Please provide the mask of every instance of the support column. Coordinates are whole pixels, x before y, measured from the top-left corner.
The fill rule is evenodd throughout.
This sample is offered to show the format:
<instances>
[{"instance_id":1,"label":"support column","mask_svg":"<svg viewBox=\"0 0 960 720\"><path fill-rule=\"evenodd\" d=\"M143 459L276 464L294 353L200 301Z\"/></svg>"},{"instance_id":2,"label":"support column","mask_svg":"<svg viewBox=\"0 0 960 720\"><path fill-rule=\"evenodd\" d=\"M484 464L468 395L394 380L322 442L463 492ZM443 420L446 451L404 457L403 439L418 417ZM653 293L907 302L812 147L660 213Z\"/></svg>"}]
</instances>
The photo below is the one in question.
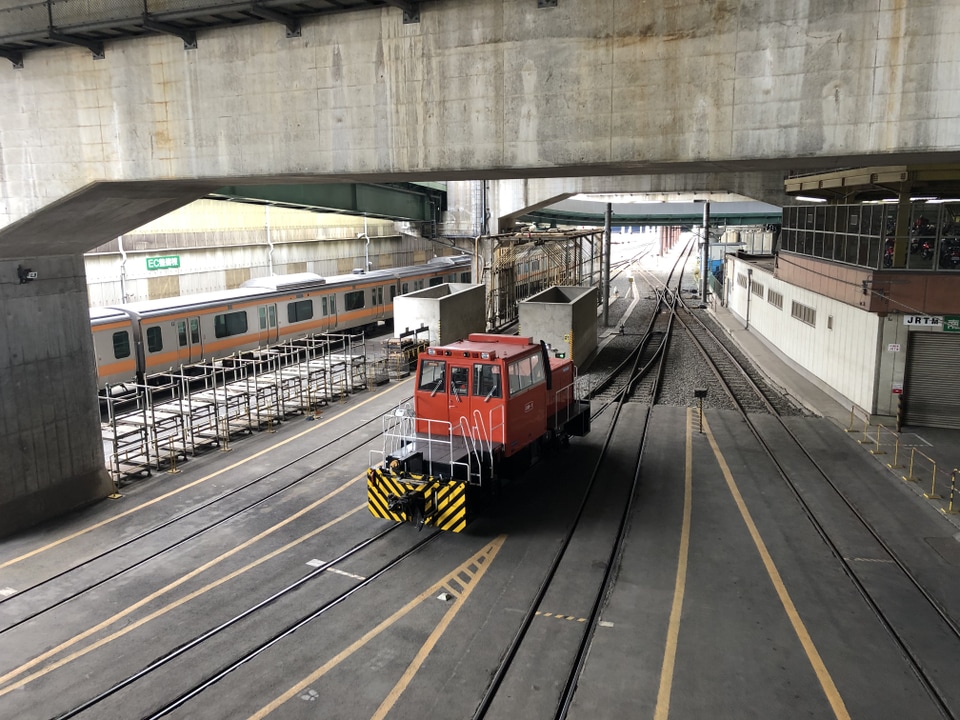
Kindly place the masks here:
<instances>
[{"instance_id":1,"label":"support column","mask_svg":"<svg viewBox=\"0 0 960 720\"><path fill-rule=\"evenodd\" d=\"M610 286L611 282L610 258L612 243L611 231L612 219L612 204L608 203L606 207L604 228L603 259L602 267L603 275L602 286L601 290L603 294L603 326L609 327Z\"/></svg>"},{"instance_id":2,"label":"support column","mask_svg":"<svg viewBox=\"0 0 960 720\"><path fill-rule=\"evenodd\" d=\"M706 304L709 285L710 235L710 203L708 201L704 203L703 214L703 222L704 234L702 248L701 275L701 300Z\"/></svg>"},{"instance_id":3,"label":"support column","mask_svg":"<svg viewBox=\"0 0 960 720\"><path fill-rule=\"evenodd\" d=\"M0 459L0 535L10 534L109 495L114 486L105 468L101 436L94 354L88 314L88 299L83 257L74 255L0 261ZM36 272L36 279L27 280L26 270Z\"/></svg>"}]
</instances>

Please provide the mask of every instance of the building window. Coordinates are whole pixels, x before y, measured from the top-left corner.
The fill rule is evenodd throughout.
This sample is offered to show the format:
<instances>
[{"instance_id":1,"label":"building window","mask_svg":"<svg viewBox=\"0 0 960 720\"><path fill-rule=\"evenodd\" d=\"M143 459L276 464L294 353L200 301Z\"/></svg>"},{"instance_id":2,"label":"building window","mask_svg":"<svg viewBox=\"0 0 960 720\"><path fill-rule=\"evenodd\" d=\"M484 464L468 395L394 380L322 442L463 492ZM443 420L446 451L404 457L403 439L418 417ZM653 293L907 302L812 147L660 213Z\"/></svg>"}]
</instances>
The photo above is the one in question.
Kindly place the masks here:
<instances>
[{"instance_id":1,"label":"building window","mask_svg":"<svg viewBox=\"0 0 960 720\"><path fill-rule=\"evenodd\" d=\"M816 313L815 309L797 302L793 300L791 312L792 317L797 319L806 324L815 327L816 321Z\"/></svg>"},{"instance_id":2,"label":"building window","mask_svg":"<svg viewBox=\"0 0 960 720\"><path fill-rule=\"evenodd\" d=\"M220 314L214 317L214 323L215 337L220 338L243 334L247 333L247 316L245 311Z\"/></svg>"},{"instance_id":3,"label":"building window","mask_svg":"<svg viewBox=\"0 0 960 720\"><path fill-rule=\"evenodd\" d=\"M313 300L302 300L289 303L287 307L288 311L288 323L302 322L313 318Z\"/></svg>"},{"instance_id":4,"label":"building window","mask_svg":"<svg viewBox=\"0 0 960 720\"><path fill-rule=\"evenodd\" d=\"M772 305L778 309L782 310L783 304L783 298L782 294L771 289L767 293L767 301Z\"/></svg>"},{"instance_id":5,"label":"building window","mask_svg":"<svg viewBox=\"0 0 960 720\"><path fill-rule=\"evenodd\" d=\"M345 292L344 302L345 312L361 309L365 307L365 295L362 291Z\"/></svg>"},{"instance_id":6,"label":"building window","mask_svg":"<svg viewBox=\"0 0 960 720\"><path fill-rule=\"evenodd\" d=\"M828 316L827 321L827 328L830 330L834 329L833 328L833 323L834 319L833 316Z\"/></svg>"},{"instance_id":7,"label":"building window","mask_svg":"<svg viewBox=\"0 0 960 720\"><path fill-rule=\"evenodd\" d=\"M126 331L114 332L112 338L113 342L114 356L118 359L128 357L130 356L130 342L129 333Z\"/></svg>"},{"instance_id":8,"label":"building window","mask_svg":"<svg viewBox=\"0 0 960 720\"><path fill-rule=\"evenodd\" d=\"M163 349L162 332L160 326L153 326L146 329L147 348L149 352L158 352Z\"/></svg>"}]
</instances>

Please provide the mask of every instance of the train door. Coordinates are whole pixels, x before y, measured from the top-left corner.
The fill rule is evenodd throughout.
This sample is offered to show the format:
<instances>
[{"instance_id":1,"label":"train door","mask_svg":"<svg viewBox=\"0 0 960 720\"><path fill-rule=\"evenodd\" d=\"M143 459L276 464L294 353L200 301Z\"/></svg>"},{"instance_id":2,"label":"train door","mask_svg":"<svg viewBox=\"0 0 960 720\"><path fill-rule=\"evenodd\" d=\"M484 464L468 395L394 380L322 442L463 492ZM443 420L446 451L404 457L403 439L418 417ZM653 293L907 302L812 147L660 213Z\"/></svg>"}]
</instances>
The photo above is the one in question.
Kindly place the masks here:
<instances>
[{"instance_id":1,"label":"train door","mask_svg":"<svg viewBox=\"0 0 960 720\"><path fill-rule=\"evenodd\" d=\"M178 350L178 359L180 364L193 364L199 362L203 359L203 349L201 339L199 316L195 316L176 321L176 326Z\"/></svg>"},{"instance_id":2,"label":"train door","mask_svg":"<svg viewBox=\"0 0 960 720\"><path fill-rule=\"evenodd\" d=\"M326 327L327 331L335 331L338 326L338 316L336 294L331 294L324 299L325 312L328 312L327 319L328 321Z\"/></svg>"},{"instance_id":3,"label":"train door","mask_svg":"<svg viewBox=\"0 0 960 720\"><path fill-rule=\"evenodd\" d=\"M259 324L259 345L266 345L275 344L278 340L279 332L277 323L276 304L258 306Z\"/></svg>"},{"instance_id":4,"label":"train door","mask_svg":"<svg viewBox=\"0 0 960 720\"><path fill-rule=\"evenodd\" d=\"M384 291L384 287L380 286L372 289L372 292L375 297L374 310L377 320L385 318Z\"/></svg>"},{"instance_id":5,"label":"train door","mask_svg":"<svg viewBox=\"0 0 960 720\"><path fill-rule=\"evenodd\" d=\"M471 366L467 364L461 364L449 363L449 391L447 397L448 419L454 429L454 434L469 435L469 429L471 422L471 395L469 386L471 371Z\"/></svg>"}]
</instances>

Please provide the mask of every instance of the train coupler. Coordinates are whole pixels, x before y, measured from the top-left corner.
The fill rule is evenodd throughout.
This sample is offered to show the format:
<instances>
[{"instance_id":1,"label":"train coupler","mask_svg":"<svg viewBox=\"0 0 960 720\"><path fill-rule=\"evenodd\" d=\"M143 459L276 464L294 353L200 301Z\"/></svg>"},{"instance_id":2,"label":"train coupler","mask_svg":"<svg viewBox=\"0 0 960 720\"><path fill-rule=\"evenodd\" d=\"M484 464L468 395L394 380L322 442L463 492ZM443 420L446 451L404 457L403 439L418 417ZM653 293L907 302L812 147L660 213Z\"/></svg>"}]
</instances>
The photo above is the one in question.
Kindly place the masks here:
<instances>
[{"instance_id":1,"label":"train coupler","mask_svg":"<svg viewBox=\"0 0 960 720\"><path fill-rule=\"evenodd\" d=\"M449 531L458 532L464 529L468 521L468 484L462 481L403 472L397 473L389 467L372 467L367 471L368 509L375 517L413 524L420 530L425 524Z\"/></svg>"}]
</instances>

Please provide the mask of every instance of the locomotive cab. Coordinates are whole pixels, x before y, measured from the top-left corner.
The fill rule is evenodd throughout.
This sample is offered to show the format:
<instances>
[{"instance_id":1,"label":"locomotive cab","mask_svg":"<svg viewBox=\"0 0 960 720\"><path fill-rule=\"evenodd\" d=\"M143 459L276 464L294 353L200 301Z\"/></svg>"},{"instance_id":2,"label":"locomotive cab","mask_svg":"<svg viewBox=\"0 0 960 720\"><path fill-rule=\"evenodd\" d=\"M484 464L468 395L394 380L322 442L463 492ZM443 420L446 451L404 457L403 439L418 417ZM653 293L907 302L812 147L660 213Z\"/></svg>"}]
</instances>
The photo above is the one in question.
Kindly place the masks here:
<instances>
[{"instance_id":1,"label":"locomotive cab","mask_svg":"<svg viewBox=\"0 0 960 720\"><path fill-rule=\"evenodd\" d=\"M569 436L589 433L589 403L575 399L575 371L571 361L549 358L543 345L532 342L532 338L478 333L446 346L431 347L418 358L413 409L398 409L385 418L384 449L368 471L368 505L374 516L431 525L455 531L461 530L504 479L525 469L539 458L544 448L564 442Z\"/></svg>"}]
</instances>

